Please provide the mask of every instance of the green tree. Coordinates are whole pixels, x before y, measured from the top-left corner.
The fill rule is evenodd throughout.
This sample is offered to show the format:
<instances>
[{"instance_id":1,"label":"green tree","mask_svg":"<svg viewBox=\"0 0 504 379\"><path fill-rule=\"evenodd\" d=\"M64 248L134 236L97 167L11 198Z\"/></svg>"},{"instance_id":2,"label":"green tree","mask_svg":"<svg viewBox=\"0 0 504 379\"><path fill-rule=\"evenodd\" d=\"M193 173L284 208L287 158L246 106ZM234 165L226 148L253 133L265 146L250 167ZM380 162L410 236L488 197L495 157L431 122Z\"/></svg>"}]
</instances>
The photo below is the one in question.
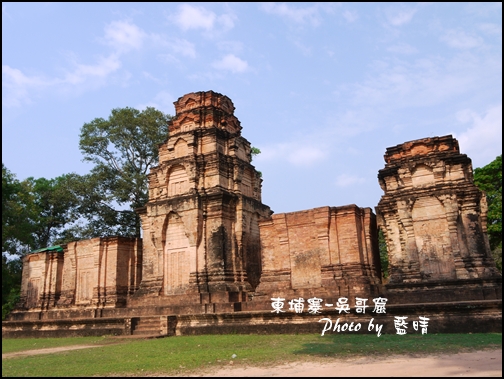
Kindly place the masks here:
<instances>
[{"instance_id":1,"label":"green tree","mask_svg":"<svg viewBox=\"0 0 504 379\"><path fill-rule=\"evenodd\" d=\"M253 158L261 153L261 150L259 148L255 147L251 147L251 162Z\"/></svg>"},{"instance_id":2,"label":"green tree","mask_svg":"<svg viewBox=\"0 0 504 379\"><path fill-rule=\"evenodd\" d=\"M32 237L31 249L40 249L60 242L64 239L71 224L77 220L79 216L77 212L79 204L79 200L69 189L69 182L72 175L68 174L52 179L38 178L40 179L29 178L25 181L29 189L31 196L29 200L33 211L31 215Z\"/></svg>"},{"instance_id":3,"label":"green tree","mask_svg":"<svg viewBox=\"0 0 504 379\"><path fill-rule=\"evenodd\" d=\"M491 249L498 268L502 273L502 155L499 155L496 159L487 165L481 168L474 169L474 181L478 188L486 193L488 206L487 221L487 230Z\"/></svg>"},{"instance_id":4,"label":"green tree","mask_svg":"<svg viewBox=\"0 0 504 379\"><path fill-rule=\"evenodd\" d=\"M78 210L79 200L68 188L71 175L63 175L54 179L47 179L43 178L35 179L31 177L20 182L3 164L2 173L2 251L12 255L20 256L27 252L49 246L62 239L65 234L65 230L79 218Z\"/></svg>"},{"instance_id":5,"label":"green tree","mask_svg":"<svg viewBox=\"0 0 504 379\"><path fill-rule=\"evenodd\" d=\"M2 315L3 319L10 311L18 300L21 281L21 257L30 251L49 246L63 240L68 234L67 230L75 220L79 217L77 212L78 200L68 189L69 175L64 175L54 179L38 178L40 179L29 178L20 182L3 164L2 169Z\"/></svg>"},{"instance_id":6,"label":"green tree","mask_svg":"<svg viewBox=\"0 0 504 379\"><path fill-rule=\"evenodd\" d=\"M116 203L107 178L95 173L94 174L82 175L72 174L68 176L67 188L78 200L78 205L75 210L77 217L75 223L65 229L61 235L57 243L66 243L72 241L84 239L88 239L100 236L120 235L121 236L135 236L136 215L131 209L119 209Z\"/></svg>"},{"instance_id":7,"label":"green tree","mask_svg":"<svg viewBox=\"0 0 504 379\"><path fill-rule=\"evenodd\" d=\"M158 146L168 138L168 123L171 117L151 107L141 111L129 107L113 109L108 119L97 118L89 123L84 124L81 130L79 146L86 160L95 164L89 175L73 178L76 190L82 201L81 209L88 222L86 228L81 228L80 232L89 237L103 236L110 233L126 236L140 236L140 219L135 212L136 208L144 206L148 199L148 186L147 175L150 169L158 163Z\"/></svg>"},{"instance_id":8,"label":"green tree","mask_svg":"<svg viewBox=\"0 0 504 379\"><path fill-rule=\"evenodd\" d=\"M20 290L21 284L22 264L20 259L13 259L9 260L5 254L2 254L2 321L10 313L19 299Z\"/></svg>"},{"instance_id":9,"label":"green tree","mask_svg":"<svg viewBox=\"0 0 504 379\"><path fill-rule=\"evenodd\" d=\"M33 205L29 183L18 181L13 173L8 170L2 162L2 253L6 253L12 255L17 255L29 251L33 243L33 237L32 233L33 229L32 220L36 212Z\"/></svg>"},{"instance_id":10,"label":"green tree","mask_svg":"<svg viewBox=\"0 0 504 379\"><path fill-rule=\"evenodd\" d=\"M251 147L251 163L253 159L253 158L261 153L261 150L259 148L255 147ZM262 177L262 173L261 171L257 171L259 175L259 177Z\"/></svg>"},{"instance_id":11,"label":"green tree","mask_svg":"<svg viewBox=\"0 0 504 379\"><path fill-rule=\"evenodd\" d=\"M19 258L21 254L29 251L33 240L31 220L32 212L31 203L27 201L30 197L27 184L17 180L14 174L9 171L2 162L2 321L18 301L21 281L21 261Z\"/></svg>"}]
</instances>

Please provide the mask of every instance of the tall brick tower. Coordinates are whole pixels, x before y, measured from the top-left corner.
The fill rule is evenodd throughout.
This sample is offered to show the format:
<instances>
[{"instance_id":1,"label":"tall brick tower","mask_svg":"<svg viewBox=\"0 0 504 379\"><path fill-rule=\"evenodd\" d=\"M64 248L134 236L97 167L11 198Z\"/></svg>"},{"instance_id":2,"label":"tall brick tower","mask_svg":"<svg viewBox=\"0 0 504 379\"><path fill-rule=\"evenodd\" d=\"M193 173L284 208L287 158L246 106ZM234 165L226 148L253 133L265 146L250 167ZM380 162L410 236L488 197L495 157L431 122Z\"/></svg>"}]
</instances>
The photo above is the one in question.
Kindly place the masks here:
<instances>
[{"instance_id":1,"label":"tall brick tower","mask_svg":"<svg viewBox=\"0 0 504 379\"><path fill-rule=\"evenodd\" d=\"M448 284L459 286L456 291L452 288L443 295L448 300L454 300L457 295L466 299L490 299L495 297L495 291L499 292L493 279L501 277L492 258L486 232L486 196L474 185L471 161L465 154L460 154L457 140L449 136L426 138L408 142L387 149L385 156L386 165L378 174L380 185L385 192L376 208L378 224L383 230L388 246L390 280L389 291L402 284L415 283L421 288L423 282L440 295ZM473 294L468 290L473 285ZM466 290L461 290L463 284Z\"/></svg>"},{"instance_id":2,"label":"tall brick tower","mask_svg":"<svg viewBox=\"0 0 504 379\"><path fill-rule=\"evenodd\" d=\"M154 295L158 305L209 304L246 301L247 293L258 285L261 267L260 244L258 222L272 213L268 207L261 203L261 176L251 164L251 144L242 136L240 122L234 115L234 105L229 98L213 91L186 94L175 102L176 115L169 124L169 137L159 150L159 165L151 170L149 177L149 202L140 211L143 227L143 270L141 286L136 298Z\"/></svg>"}]
</instances>

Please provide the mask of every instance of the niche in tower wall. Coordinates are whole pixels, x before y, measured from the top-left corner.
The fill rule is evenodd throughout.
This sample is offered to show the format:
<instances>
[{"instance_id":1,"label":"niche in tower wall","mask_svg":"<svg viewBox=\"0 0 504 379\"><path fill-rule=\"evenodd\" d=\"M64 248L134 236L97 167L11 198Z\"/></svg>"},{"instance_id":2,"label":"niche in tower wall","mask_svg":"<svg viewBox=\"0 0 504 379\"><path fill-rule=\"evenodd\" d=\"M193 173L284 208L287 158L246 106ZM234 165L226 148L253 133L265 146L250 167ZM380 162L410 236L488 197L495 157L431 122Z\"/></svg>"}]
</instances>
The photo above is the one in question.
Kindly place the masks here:
<instances>
[{"instance_id":1,"label":"niche in tower wall","mask_svg":"<svg viewBox=\"0 0 504 379\"><path fill-rule=\"evenodd\" d=\"M445 209L439 200L435 196L419 198L413 206L412 215L413 225L420 266L420 271L422 278L427 279L433 277L447 279L456 279L454 260L452 256L450 234Z\"/></svg>"},{"instance_id":2,"label":"niche in tower wall","mask_svg":"<svg viewBox=\"0 0 504 379\"><path fill-rule=\"evenodd\" d=\"M170 171L168 179L168 196L174 196L182 194L187 192L189 188L189 182L187 173L185 169L182 165L178 165L173 167Z\"/></svg>"},{"instance_id":3,"label":"niche in tower wall","mask_svg":"<svg viewBox=\"0 0 504 379\"><path fill-rule=\"evenodd\" d=\"M176 214L172 212L168 216L164 245L164 277L163 286L165 295L183 294L186 290L189 283L190 266L189 261L189 241L182 219Z\"/></svg>"},{"instance_id":4,"label":"niche in tower wall","mask_svg":"<svg viewBox=\"0 0 504 379\"><path fill-rule=\"evenodd\" d=\"M209 269L212 271L224 270L225 260L231 248L228 245L228 239L225 227L222 224L212 231L209 247Z\"/></svg>"},{"instance_id":5,"label":"niche in tower wall","mask_svg":"<svg viewBox=\"0 0 504 379\"><path fill-rule=\"evenodd\" d=\"M28 281L27 298L27 303L26 303L28 308L36 307L39 299L39 290L41 281L40 278L30 278L29 283Z\"/></svg>"}]
</instances>

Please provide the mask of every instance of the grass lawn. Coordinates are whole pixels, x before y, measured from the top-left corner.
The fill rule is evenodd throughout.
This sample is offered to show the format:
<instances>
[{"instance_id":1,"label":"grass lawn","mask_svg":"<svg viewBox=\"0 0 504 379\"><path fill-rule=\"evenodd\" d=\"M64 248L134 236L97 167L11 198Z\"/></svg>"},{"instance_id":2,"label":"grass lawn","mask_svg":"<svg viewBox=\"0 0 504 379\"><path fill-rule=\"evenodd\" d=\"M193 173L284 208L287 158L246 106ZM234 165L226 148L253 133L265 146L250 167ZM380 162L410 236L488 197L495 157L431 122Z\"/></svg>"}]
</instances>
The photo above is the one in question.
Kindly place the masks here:
<instances>
[{"instance_id":1,"label":"grass lawn","mask_svg":"<svg viewBox=\"0 0 504 379\"><path fill-rule=\"evenodd\" d=\"M235 366L248 364L259 365L317 359L328 359L325 357L375 356L397 354L419 354L466 351L502 347L502 335L497 333L488 334L456 334L398 335L383 335L379 338L374 335L335 334L322 336L318 334L301 335L216 335L173 337L147 340L118 339L99 337L48 339L5 339L2 343L2 353L39 348L85 344L100 345L99 347L58 353L2 359L2 376L71 376L114 375L183 374L226 365L232 360Z\"/></svg>"}]
</instances>

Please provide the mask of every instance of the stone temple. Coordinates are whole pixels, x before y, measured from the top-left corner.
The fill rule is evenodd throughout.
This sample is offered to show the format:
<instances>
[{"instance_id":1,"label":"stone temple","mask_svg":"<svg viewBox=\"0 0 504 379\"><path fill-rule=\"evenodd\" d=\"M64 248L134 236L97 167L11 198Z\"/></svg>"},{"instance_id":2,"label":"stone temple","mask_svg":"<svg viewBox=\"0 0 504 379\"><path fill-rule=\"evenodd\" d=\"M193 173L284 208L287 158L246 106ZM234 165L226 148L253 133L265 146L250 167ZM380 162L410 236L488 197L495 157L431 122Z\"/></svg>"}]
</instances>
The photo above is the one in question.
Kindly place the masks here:
<instances>
[{"instance_id":1,"label":"stone temple","mask_svg":"<svg viewBox=\"0 0 504 379\"><path fill-rule=\"evenodd\" d=\"M186 94L174 103L176 114L169 125L169 137L159 148L159 165L149 173L149 202L137 211L142 219L143 239L116 237L97 238L39 250L24 257L21 300L2 327L2 337L94 335L118 334L173 335L208 333L250 333L321 332L321 317L344 317L348 320L365 322L374 317L385 322L384 331L394 333L393 316L430 317L430 332L459 332L502 331L502 278L491 257L486 228L486 197L473 183L471 160L459 151L458 142L450 136L426 138L387 148L384 167L378 174L379 183L384 192L374 214L372 209L349 205L275 214L261 200L262 178L251 163L251 145L241 134L242 128L229 98L213 91ZM352 310L358 299L381 298L388 300L386 314L341 313L334 306L346 298ZM382 282L378 241L378 227L383 231L388 249L390 282ZM288 304L291 299L320 299L322 307L316 312L297 312ZM272 299L282 299L286 305L280 312L272 308Z\"/></svg>"}]
</instances>

